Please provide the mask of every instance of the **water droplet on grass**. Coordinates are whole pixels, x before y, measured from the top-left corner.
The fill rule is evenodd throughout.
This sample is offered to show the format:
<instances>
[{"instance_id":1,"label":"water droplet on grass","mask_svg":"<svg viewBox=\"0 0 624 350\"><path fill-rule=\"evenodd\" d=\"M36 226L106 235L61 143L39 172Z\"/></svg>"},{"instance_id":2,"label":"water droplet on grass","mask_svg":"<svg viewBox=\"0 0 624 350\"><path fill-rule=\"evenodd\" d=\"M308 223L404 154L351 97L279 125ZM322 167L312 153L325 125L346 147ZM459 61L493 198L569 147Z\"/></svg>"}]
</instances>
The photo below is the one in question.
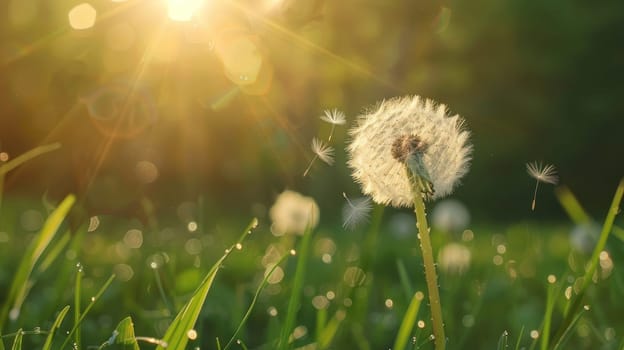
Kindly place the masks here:
<instances>
[{"instance_id":1,"label":"water droplet on grass","mask_svg":"<svg viewBox=\"0 0 624 350\"><path fill-rule=\"evenodd\" d=\"M17 320L20 314L20 310L17 308L13 308L9 313L9 319L13 321Z\"/></svg>"}]
</instances>

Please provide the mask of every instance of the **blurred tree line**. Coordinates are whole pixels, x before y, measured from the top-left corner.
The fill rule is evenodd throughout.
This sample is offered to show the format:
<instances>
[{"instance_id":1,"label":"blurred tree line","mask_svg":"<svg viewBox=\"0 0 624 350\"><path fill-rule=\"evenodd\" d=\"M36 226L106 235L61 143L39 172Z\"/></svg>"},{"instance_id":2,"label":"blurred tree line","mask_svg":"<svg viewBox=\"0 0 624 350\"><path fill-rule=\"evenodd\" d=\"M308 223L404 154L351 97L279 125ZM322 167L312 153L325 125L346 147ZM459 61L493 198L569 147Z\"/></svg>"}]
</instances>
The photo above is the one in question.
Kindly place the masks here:
<instances>
[{"instance_id":1,"label":"blurred tree line","mask_svg":"<svg viewBox=\"0 0 624 350\"><path fill-rule=\"evenodd\" d=\"M324 109L342 109L351 121L378 100L404 94L418 94L439 101L466 119L475 147L472 169L455 195L467 203L476 218L498 221L515 218L564 217L549 186L541 189L535 214L529 210L534 182L526 175L525 162L540 160L557 165L562 183L568 185L596 218L604 215L617 181L624 175L622 123L624 87L624 1L608 1L593 5L582 1L490 0L462 1L361 1L285 0L280 2L244 1L207 1L202 13L191 24L167 21L164 1L92 2L99 16L93 28L77 31L68 26L67 13L76 3L69 1L10 0L0 7L0 62L0 149L13 157L37 145L59 140L63 150L39 158L8 177L5 192L38 195L49 190L59 198L64 192L91 192L96 207L117 207L125 211L133 200L146 193L166 213L176 203L203 193L216 209L248 213L255 202L268 204L286 187L316 196L324 209L341 208L341 192L356 193L359 188L351 181L344 151L348 127L338 128L332 142L337 152L335 165L316 164L308 177L301 176L312 156L310 144L313 137L326 138L330 127L318 119ZM140 129L120 136L117 114L129 113L140 121ZM157 178L142 182L136 179L139 161L148 161L157 171ZM91 181L95 173L101 181Z\"/></svg>"}]
</instances>

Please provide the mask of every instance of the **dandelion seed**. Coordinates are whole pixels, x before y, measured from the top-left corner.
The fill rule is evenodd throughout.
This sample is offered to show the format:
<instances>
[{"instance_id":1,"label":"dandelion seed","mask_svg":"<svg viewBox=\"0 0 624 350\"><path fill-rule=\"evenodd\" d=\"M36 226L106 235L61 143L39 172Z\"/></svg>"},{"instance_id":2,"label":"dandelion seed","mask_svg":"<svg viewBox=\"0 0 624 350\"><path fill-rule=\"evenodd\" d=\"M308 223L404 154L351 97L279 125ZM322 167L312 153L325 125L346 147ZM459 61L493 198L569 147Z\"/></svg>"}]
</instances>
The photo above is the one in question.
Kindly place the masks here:
<instances>
[{"instance_id":1,"label":"dandelion seed","mask_svg":"<svg viewBox=\"0 0 624 350\"><path fill-rule=\"evenodd\" d=\"M323 121L327 122L334 125L344 125L346 122L346 118L344 113L335 109L331 110L326 110L324 111L324 115L320 117Z\"/></svg>"},{"instance_id":2,"label":"dandelion seed","mask_svg":"<svg viewBox=\"0 0 624 350\"><path fill-rule=\"evenodd\" d=\"M343 220L343 227L346 229L352 230L358 225L364 221L368 219L372 206L371 199L367 197L358 198L351 200L347 197L346 193L343 192L342 194L345 199L347 203L343 208L342 214Z\"/></svg>"},{"instance_id":3,"label":"dandelion seed","mask_svg":"<svg viewBox=\"0 0 624 350\"><path fill-rule=\"evenodd\" d=\"M469 142L469 132L463 128L463 120L459 115L449 116L445 105L417 96L407 96L381 102L375 109L359 117L358 125L349 131L353 139L347 149L350 157L348 164L353 170L352 177L361 184L363 193L370 195L374 201L380 204L389 204L396 207L413 207L412 186L406 172L406 164L418 177L419 187L424 190L424 198L431 200L438 199L450 194L459 183L459 179L468 172L472 146Z\"/></svg>"},{"instance_id":4,"label":"dandelion seed","mask_svg":"<svg viewBox=\"0 0 624 350\"><path fill-rule=\"evenodd\" d=\"M324 115L319 118L324 121L331 124L332 126L329 137L328 138L328 142L330 142L336 125L344 125L346 122L346 117L344 113L335 109L331 110L325 110Z\"/></svg>"},{"instance_id":5,"label":"dandelion seed","mask_svg":"<svg viewBox=\"0 0 624 350\"><path fill-rule=\"evenodd\" d=\"M531 163L527 163L526 168L528 173L532 178L536 179L536 184L531 209L534 210L536 203L536 198L538 187L540 182L556 185L558 181L558 177L556 173L556 168L552 165L548 164L544 165L540 162L541 163L535 162Z\"/></svg>"},{"instance_id":6,"label":"dandelion seed","mask_svg":"<svg viewBox=\"0 0 624 350\"><path fill-rule=\"evenodd\" d=\"M318 156L318 158L329 165L332 165L334 162L333 155L334 157L334 151L333 147L324 144L320 139L314 138L312 142L312 149L314 153Z\"/></svg>"},{"instance_id":7,"label":"dandelion seed","mask_svg":"<svg viewBox=\"0 0 624 350\"><path fill-rule=\"evenodd\" d=\"M333 165L334 161L334 148L330 146L325 144L317 138L312 139L312 150L315 155L306 169L303 176L306 176L311 168L314 162L317 158L329 165Z\"/></svg>"}]
</instances>

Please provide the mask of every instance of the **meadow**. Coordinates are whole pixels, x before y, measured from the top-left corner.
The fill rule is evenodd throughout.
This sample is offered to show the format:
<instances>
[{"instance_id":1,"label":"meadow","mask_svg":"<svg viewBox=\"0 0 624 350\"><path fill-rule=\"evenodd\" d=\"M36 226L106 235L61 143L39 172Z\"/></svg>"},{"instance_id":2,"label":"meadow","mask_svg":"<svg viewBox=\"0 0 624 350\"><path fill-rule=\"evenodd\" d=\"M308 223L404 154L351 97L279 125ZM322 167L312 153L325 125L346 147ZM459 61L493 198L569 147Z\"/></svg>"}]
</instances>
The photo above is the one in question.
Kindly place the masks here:
<instances>
[{"instance_id":1,"label":"meadow","mask_svg":"<svg viewBox=\"0 0 624 350\"><path fill-rule=\"evenodd\" d=\"M147 228L137 220L121 220L115 217L91 217L88 224L72 230L66 217L76 200L72 194L55 208L17 198L3 198L1 243L3 298L2 319L4 347L9 349L114 348L204 349L208 348L393 349L432 349L430 317L424 300L421 256L416 246L415 220L403 211L386 210L376 205L369 223L350 231L337 222L307 228L302 236L274 236L268 217L253 218L247 227L241 219L221 220L211 224L202 221L204 199L180 204L172 220L153 219ZM624 280L617 268L624 232L613 224L624 189L621 181L598 240L588 225L592 222L567 187L558 187L557 194L572 220L558 224L524 222L501 227L473 225L463 228L466 222L449 219L448 213L434 215L433 246L440 252L437 265L449 348L544 349L621 349L624 344L618 335L622 332L620 295L624 290ZM462 216L455 208L450 214Z\"/></svg>"},{"instance_id":2,"label":"meadow","mask_svg":"<svg viewBox=\"0 0 624 350\"><path fill-rule=\"evenodd\" d=\"M434 350L455 349L624 349L624 221L620 212L624 188L621 129L621 39L624 5L611 1L599 8L566 1L379 2L375 1L273 0L60 1L51 5L38 0L9 0L2 12L0 55L0 350L50 349L278 349Z\"/></svg>"}]
</instances>

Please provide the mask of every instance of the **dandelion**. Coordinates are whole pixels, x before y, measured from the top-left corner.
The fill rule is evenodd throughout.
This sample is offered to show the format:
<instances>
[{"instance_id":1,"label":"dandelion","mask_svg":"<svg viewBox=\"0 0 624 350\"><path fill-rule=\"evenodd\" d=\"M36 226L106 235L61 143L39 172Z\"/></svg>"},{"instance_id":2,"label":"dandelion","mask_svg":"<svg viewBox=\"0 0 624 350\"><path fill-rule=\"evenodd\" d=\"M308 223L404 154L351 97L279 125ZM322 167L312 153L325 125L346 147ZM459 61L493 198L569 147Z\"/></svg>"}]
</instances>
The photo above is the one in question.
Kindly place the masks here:
<instances>
[{"instance_id":1,"label":"dandelion","mask_svg":"<svg viewBox=\"0 0 624 350\"><path fill-rule=\"evenodd\" d=\"M332 165L334 162L334 148L330 146L325 144L317 138L313 138L311 147L313 152L315 155L306 169L303 175L305 177L308 173L312 166L314 162L317 158L320 159L328 165Z\"/></svg>"},{"instance_id":2,"label":"dandelion","mask_svg":"<svg viewBox=\"0 0 624 350\"><path fill-rule=\"evenodd\" d=\"M527 163L526 168L528 173L532 178L536 179L536 184L531 209L534 210L536 203L536 198L538 187L540 182L556 185L558 181L558 177L556 174L556 168L552 165L548 164L544 165L542 163L535 162L531 163Z\"/></svg>"},{"instance_id":3,"label":"dandelion","mask_svg":"<svg viewBox=\"0 0 624 350\"><path fill-rule=\"evenodd\" d=\"M319 216L319 207L313 198L305 196L293 191L286 190L277 197L276 201L269 211L269 215L273 223L271 228L274 235L279 236L286 234L293 234L303 235L308 228L314 228L318 224Z\"/></svg>"},{"instance_id":4,"label":"dandelion","mask_svg":"<svg viewBox=\"0 0 624 350\"><path fill-rule=\"evenodd\" d=\"M366 197L357 198L352 200L350 200L347 196L343 191L343 196L347 202L343 209L342 213L343 221L343 227L347 229L352 230L358 225L362 222L368 219L370 212L372 209L372 204L370 198Z\"/></svg>"},{"instance_id":5,"label":"dandelion","mask_svg":"<svg viewBox=\"0 0 624 350\"><path fill-rule=\"evenodd\" d=\"M436 350L444 350L446 344L437 279L425 209L425 201L434 200L449 195L458 184L461 177L467 173L473 146L469 142L469 132L463 128L463 119L457 115L449 116L446 106L418 96L407 96L382 102L376 107L360 117L357 124L350 132L352 140L347 148L350 158L348 164L353 170L352 175L356 181L360 183L363 193L370 195L375 202L398 207L414 207L416 216L428 290Z\"/></svg>"},{"instance_id":6,"label":"dandelion","mask_svg":"<svg viewBox=\"0 0 624 350\"><path fill-rule=\"evenodd\" d=\"M466 247L457 243L448 243L439 251L438 260L442 269L449 274L463 274L469 267L471 260L471 251Z\"/></svg>"},{"instance_id":7,"label":"dandelion","mask_svg":"<svg viewBox=\"0 0 624 350\"><path fill-rule=\"evenodd\" d=\"M459 179L467 173L472 149L468 141L470 133L463 128L463 120L459 115L448 116L446 106L415 96L411 96L384 101L371 112L360 117L357 126L350 131L352 141L348 148L350 159L348 163L353 170L353 177L361 184L364 193L372 196L373 200L380 204L389 204L396 207L413 207L412 184L406 173L406 165L419 177L426 199L433 200L449 195L459 183Z\"/></svg>"},{"instance_id":8,"label":"dandelion","mask_svg":"<svg viewBox=\"0 0 624 350\"><path fill-rule=\"evenodd\" d=\"M344 125L346 122L346 117L344 113L335 109L331 110L325 110L323 115L319 118L324 121L331 124L332 126L329 137L328 138L328 142L330 142L336 125Z\"/></svg>"},{"instance_id":9,"label":"dandelion","mask_svg":"<svg viewBox=\"0 0 624 350\"><path fill-rule=\"evenodd\" d=\"M467 228L470 222L470 213L463 203L455 199L444 199L437 203L432 212L432 226L443 232L452 233L462 232L463 230Z\"/></svg>"}]
</instances>

